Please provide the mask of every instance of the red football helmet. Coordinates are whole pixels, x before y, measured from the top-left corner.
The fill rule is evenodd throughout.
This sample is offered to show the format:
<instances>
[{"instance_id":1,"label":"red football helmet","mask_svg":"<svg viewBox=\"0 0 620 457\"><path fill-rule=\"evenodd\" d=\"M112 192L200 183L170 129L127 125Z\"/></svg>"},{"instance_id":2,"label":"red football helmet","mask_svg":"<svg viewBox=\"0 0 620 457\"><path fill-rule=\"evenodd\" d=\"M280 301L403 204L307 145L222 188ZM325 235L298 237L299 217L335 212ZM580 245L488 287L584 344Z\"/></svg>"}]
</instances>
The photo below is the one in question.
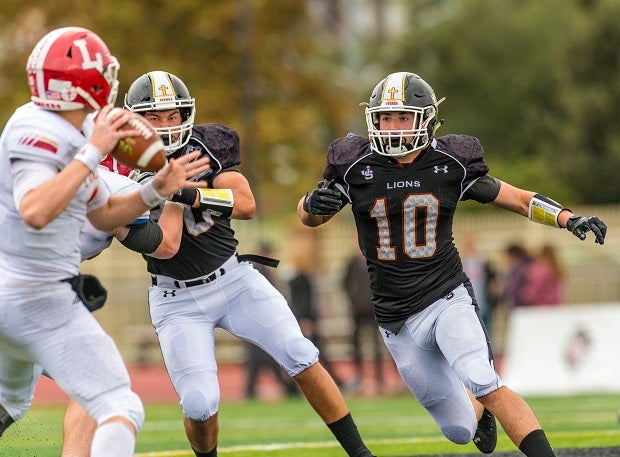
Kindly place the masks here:
<instances>
[{"instance_id":1,"label":"red football helmet","mask_svg":"<svg viewBox=\"0 0 620 457\"><path fill-rule=\"evenodd\" d=\"M105 43L92 31L78 27L67 27L57 29L47 34L36 44L27 61L28 82L32 96L31 100L36 105L49 110L60 111L72 110L89 107L96 112L108 104L114 104L118 91L118 82L117 77L119 66L117 59L112 56Z\"/></svg>"},{"instance_id":2,"label":"red football helmet","mask_svg":"<svg viewBox=\"0 0 620 457\"><path fill-rule=\"evenodd\" d=\"M127 166L119 162L115 157L110 154L108 154L99 164L107 168L112 172L123 175L124 176L128 176L133 170L133 168Z\"/></svg>"}]
</instances>

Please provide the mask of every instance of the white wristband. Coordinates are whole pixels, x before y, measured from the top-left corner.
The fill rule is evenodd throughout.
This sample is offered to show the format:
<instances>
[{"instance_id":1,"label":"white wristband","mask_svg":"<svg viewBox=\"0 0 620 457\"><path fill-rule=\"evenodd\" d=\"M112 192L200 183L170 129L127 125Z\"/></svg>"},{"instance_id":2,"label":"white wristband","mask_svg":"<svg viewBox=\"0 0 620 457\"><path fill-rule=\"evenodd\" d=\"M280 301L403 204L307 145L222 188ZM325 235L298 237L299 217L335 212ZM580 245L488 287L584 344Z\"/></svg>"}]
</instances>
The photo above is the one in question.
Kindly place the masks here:
<instances>
[{"instance_id":1,"label":"white wristband","mask_svg":"<svg viewBox=\"0 0 620 457\"><path fill-rule=\"evenodd\" d=\"M152 180L145 183L147 184L142 185L140 191L140 195L144 203L149 206L150 209L160 204L165 198L158 193L154 188Z\"/></svg>"},{"instance_id":2,"label":"white wristband","mask_svg":"<svg viewBox=\"0 0 620 457\"><path fill-rule=\"evenodd\" d=\"M97 147L96 147L90 143L86 143L80 151L75 155L74 159L82 162L92 171L94 171L103 158L103 156Z\"/></svg>"}]
</instances>

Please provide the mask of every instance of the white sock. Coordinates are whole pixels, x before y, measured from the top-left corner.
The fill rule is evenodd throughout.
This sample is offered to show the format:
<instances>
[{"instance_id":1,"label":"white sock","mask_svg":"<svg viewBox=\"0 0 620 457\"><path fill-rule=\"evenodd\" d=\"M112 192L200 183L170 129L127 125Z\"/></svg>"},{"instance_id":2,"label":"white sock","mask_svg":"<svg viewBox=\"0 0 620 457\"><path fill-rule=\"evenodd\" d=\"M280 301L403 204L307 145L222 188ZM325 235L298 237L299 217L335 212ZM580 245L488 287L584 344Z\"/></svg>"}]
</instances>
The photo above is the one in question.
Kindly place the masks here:
<instances>
[{"instance_id":1,"label":"white sock","mask_svg":"<svg viewBox=\"0 0 620 457\"><path fill-rule=\"evenodd\" d=\"M132 457L134 453L136 437L124 423L118 422L109 422L98 427L94 436L91 447L91 457L107 457L111 456L118 457Z\"/></svg>"}]
</instances>

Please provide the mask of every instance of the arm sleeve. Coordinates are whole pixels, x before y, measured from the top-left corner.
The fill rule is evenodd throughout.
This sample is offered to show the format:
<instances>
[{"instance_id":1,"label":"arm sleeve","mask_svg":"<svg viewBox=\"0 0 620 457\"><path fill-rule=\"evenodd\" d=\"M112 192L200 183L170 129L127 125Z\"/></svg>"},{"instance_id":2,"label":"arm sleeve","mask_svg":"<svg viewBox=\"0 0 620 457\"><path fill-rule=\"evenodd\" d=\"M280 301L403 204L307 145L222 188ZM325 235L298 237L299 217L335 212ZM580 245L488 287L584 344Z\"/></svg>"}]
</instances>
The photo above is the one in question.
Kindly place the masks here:
<instances>
[{"instance_id":1,"label":"arm sleeve","mask_svg":"<svg viewBox=\"0 0 620 457\"><path fill-rule=\"evenodd\" d=\"M147 254L154 252L160 244L163 239L163 233L161 228L155 221L148 220L146 223L131 227L128 234L124 240L119 242L129 249L140 253Z\"/></svg>"},{"instance_id":2,"label":"arm sleeve","mask_svg":"<svg viewBox=\"0 0 620 457\"><path fill-rule=\"evenodd\" d=\"M490 203L496 199L500 189L501 183L499 180L489 175L484 175L475 181L464 194L463 199L464 200L472 199L481 203Z\"/></svg>"}]
</instances>

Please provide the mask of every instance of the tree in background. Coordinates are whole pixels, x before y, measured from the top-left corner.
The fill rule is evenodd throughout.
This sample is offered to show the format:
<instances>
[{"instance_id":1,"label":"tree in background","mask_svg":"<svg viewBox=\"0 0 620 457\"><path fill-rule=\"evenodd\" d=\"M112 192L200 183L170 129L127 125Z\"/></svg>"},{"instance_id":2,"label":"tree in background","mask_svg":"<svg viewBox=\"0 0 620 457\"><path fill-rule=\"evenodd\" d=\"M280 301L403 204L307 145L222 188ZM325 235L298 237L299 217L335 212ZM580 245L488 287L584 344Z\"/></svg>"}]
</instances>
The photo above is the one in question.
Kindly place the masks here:
<instances>
[{"instance_id":1,"label":"tree in background","mask_svg":"<svg viewBox=\"0 0 620 457\"><path fill-rule=\"evenodd\" d=\"M465 132L479 137L485 145L487 162L497 175L508 176L516 186L536 185L543 192L555 195L561 201L596 203L616 203L620 195L620 183L612 176L620 161L620 135L613 124L620 113L620 86L618 82L620 30L615 19L620 16L620 3L613 0L583 0L515 1L455 0L433 3L444 6L433 21L414 27L403 38L388 70L402 69L417 72L433 85L438 97L447 96L446 102L441 105L440 117L447 118L441 133Z\"/></svg>"},{"instance_id":2,"label":"tree in background","mask_svg":"<svg viewBox=\"0 0 620 457\"><path fill-rule=\"evenodd\" d=\"M241 131L243 169L255 188L262 217L273 217L294 211L296 195L315 184L308 180L322 169L328 138L345 135L349 130L364 134L363 115L351 108L366 100L376 77L397 70L417 72L434 86L438 96L448 96L439 115L447 120L440 133L465 132L478 136L486 146L487 160L498 175L509 176L515 185L537 185L541 191L575 203L612 203L620 198L620 182L612 175L620 163L620 134L614 125L620 111L620 87L617 82L619 62L620 31L614 18L620 17L620 3L614 0L537 0L490 2L483 0L315 0L300 1L214 0L203 2L188 0L153 0L80 2L73 0L48 2L0 0L0 65L0 122L4 122L28 92L24 71L28 50L44 33L59 26L80 25L98 31L123 63L119 76L121 96L135 78L148 70L164 69L183 76L197 99L198 120L223 122Z\"/></svg>"}]
</instances>

